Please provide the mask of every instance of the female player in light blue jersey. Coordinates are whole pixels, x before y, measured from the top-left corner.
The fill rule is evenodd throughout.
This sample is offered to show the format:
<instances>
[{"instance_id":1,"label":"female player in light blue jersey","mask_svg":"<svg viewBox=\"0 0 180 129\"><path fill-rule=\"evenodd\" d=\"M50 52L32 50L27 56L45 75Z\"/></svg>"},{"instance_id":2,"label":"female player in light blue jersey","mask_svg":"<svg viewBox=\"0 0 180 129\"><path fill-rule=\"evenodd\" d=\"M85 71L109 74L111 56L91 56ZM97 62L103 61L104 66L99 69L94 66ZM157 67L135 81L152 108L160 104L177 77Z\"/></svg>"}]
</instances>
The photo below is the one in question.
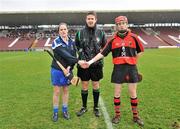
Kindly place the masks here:
<instances>
[{"instance_id":1,"label":"female player in light blue jersey","mask_svg":"<svg viewBox=\"0 0 180 129\"><path fill-rule=\"evenodd\" d=\"M70 72L72 72L72 70L76 62L77 63L83 66L83 61L78 60L78 58L76 58L76 53L75 44L72 39L68 36L68 31L67 24L65 23L60 23L59 26L59 36L53 41L52 46L54 57ZM61 88L62 90L62 112L63 116L65 119L69 119L68 106L68 102L69 94L68 87L70 84L70 82L66 76L64 75L62 70L58 65L55 60L53 60L51 66L51 77L52 85L54 86L53 97L53 120L55 123L58 119L59 102L60 90Z\"/></svg>"}]
</instances>

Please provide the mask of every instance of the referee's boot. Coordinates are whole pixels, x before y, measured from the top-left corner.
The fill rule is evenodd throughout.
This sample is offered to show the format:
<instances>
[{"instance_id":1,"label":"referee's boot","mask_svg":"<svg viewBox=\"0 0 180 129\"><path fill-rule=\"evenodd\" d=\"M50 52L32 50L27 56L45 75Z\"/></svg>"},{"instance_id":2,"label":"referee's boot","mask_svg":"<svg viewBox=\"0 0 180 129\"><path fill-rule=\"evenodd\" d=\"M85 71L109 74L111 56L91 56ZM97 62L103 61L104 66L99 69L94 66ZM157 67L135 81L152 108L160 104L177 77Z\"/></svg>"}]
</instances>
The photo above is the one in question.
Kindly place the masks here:
<instances>
[{"instance_id":1,"label":"referee's boot","mask_svg":"<svg viewBox=\"0 0 180 129\"><path fill-rule=\"evenodd\" d=\"M96 117L100 117L100 112L98 107L94 107L94 114Z\"/></svg>"},{"instance_id":2,"label":"referee's boot","mask_svg":"<svg viewBox=\"0 0 180 129\"><path fill-rule=\"evenodd\" d=\"M86 112L87 112L87 108L86 107L82 107L76 114L78 117L81 116Z\"/></svg>"},{"instance_id":3,"label":"referee's boot","mask_svg":"<svg viewBox=\"0 0 180 129\"><path fill-rule=\"evenodd\" d=\"M57 122L58 120L58 113L53 113L53 117L52 118L53 122Z\"/></svg>"},{"instance_id":4,"label":"referee's boot","mask_svg":"<svg viewBox=\"0 0 180 129\"><path fill-rule=\"evenodd\" d=\"M139 126L143 127L144 125L144 123L142 119L138 116L139 117L133 117L133 122L138 124Z\"/></svg>"}]
</instances>

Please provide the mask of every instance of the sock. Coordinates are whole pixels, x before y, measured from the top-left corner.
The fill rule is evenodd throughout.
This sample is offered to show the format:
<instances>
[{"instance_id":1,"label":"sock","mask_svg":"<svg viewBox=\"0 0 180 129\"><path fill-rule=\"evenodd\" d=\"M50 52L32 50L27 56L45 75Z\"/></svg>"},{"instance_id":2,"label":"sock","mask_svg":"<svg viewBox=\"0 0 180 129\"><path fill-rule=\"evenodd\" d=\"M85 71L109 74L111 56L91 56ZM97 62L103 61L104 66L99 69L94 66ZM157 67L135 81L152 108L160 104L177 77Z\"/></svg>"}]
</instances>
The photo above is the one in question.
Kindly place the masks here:
<instances>
[{"instance_id":1,"label":"sock","mask_svg":"<svg viewBox=\"0 0 180 129\"><path fill-rule=\"evenodd\" d=\"M120 97L114 97L114 109L116 116L120 116L120 103L121 105Z\"/></svg>"},{"instance_id":2,"label":"sock","mask_svg":"<svg viewBox=\"0 0 180 129\"><path fill-rule=\"evenodd\" d=\"M87 100L88 94L88 90L81 90L81 95L83 104L83 108L84 106L86 109L87 105Z\"/></svg>"},{"instance_id":3,"label":"sock","mask_svg":"<svg viewBox=\"0 0 180 129\"><path fill-rule=\"evenodd\" d=\"M58 113L58 106L56 105L53 106L53 111L54 113Z\"/></svg>"},{"instance_id":4,"label":"sock","mask_svg":"<svg viewBox=\"0 0 180 129\"><path fill-rule=\"evenodd\" d=\"M98 106L99 96L100 92L99 89L93 89L93 94L94 104L94 108L97 108Z\"/></svg>"},{"instance_id":5,"label":"sock","mask_svg":"<svg viewBox=\"0 0 180 129\"><path fill-rule=\"evenodd\" d=\"M67 111L68 107L67 104L63 104L62 107L62 112L67 112L68 110Z\"/></svg>"},{"instance_id":6,"label":"sock","mask_svg":"<svg viewBox=\"0 0 180 129\"><path fill-rule=\"evenodd\" d=\"M138 112L137 108L138 104L138 99L136 98L131 98L131 105L133 116L134 117L138 117Z\"/></svg>"}]
</instances>

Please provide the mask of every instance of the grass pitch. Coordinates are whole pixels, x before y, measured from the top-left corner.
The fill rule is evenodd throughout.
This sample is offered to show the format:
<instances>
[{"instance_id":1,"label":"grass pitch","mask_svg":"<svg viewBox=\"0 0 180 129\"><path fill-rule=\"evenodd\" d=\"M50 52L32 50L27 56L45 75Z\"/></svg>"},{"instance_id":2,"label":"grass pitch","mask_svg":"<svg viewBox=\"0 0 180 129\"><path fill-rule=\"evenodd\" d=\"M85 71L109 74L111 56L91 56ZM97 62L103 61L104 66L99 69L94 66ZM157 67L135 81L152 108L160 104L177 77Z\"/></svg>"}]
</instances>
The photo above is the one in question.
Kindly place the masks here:
<instances>
[{"instance_id":1,"label":"grass pitch","mask_svg":"<svg viewBox=\"0 0 180 129\"><path fill-rule=\"evenodd\" d=\"M88 106L88 112L81 117L77 117L75 113L81 108L81 97L80 95L81 87L70 86L69 112L71 117L68 121L63 119L60 112L59 121L55 123L51 121L52 113L52 96L53 88L50 81L50 69L51 59L45 52L1 52L0 55L0 129L106 129L106 124L103 116L96 118L93 113L93 109L92 86L89 87ZM143 75L143 81L138 84L139 113L145 124L144 129L161 129L178 128L180 121L180 77L180 49L147 49L144 54L140 59L138 65L139 70ZM113 99L114 86L110 83L110 79L113 66L111 58L111 53L109 56L105 58L104 77L101 81L101 96L104 101L105 106L111 118L114 116ZM139 127L132 122L132 115L130 107L130 101L126 84L125 84L123 88L121 99L121 111L122 117L120 123L112 126L115 129L138 129ZM74 72L76 74L76 68Z\"/></svg>"}]
</instances>

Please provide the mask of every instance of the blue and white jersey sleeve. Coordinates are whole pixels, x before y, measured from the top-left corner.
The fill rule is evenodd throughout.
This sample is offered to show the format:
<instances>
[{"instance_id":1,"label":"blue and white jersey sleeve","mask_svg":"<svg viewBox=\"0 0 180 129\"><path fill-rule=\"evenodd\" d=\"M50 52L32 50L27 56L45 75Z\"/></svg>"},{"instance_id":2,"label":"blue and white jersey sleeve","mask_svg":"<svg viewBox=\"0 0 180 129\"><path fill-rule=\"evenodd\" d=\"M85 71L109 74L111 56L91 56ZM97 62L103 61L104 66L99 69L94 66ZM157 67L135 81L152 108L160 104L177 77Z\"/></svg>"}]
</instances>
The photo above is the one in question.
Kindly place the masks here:
<instances>
[{"instance_id":1,"label":"blue and white jersey sleeve","mask_svg":"<svg viewBox=\"0 0 180 129\"><path fill-rule=\"evenodd\" d=\"M72 50L64 43L62 41L60 38L57 38L53 41L52 46L52 47L54 54L55 55L61 58L62 58L67 61L67 63L71 65L77 63L78 61L78 59L73 55L71 53Z\"/></svg>"},{"instance_id":2,"label":"blue and white jersey sleeve","mask_svg":"<svg viewBox=\"0 0 180 129\"><path fill-rule=\"evenodd\" d=\"M59 37L58 37L55 39L54 40L52 44L52 48L53 50L58 47L63 45L62 42L61 42Z\"/></svg>"}]
</instances>

